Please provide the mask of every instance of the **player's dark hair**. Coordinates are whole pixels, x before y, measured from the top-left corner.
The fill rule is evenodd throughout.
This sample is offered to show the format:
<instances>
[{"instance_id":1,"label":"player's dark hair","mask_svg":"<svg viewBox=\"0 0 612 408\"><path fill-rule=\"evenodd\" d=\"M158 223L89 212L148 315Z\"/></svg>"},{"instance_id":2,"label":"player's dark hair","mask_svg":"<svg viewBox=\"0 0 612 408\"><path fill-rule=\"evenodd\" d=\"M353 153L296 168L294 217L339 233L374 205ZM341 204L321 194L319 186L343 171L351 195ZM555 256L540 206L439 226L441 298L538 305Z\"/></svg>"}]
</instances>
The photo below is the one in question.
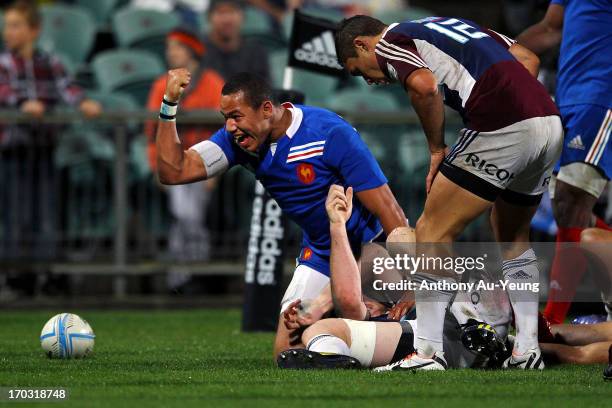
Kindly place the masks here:
<instances>
[{"instance_id":1,"label":"player's dark hair","mask_svg":"<svg viewBox=\"0 0 612 408\"><path fill-rule=\"evenodd\" d=\"M263 102L269 100L276 104L272 88L264 78L256 74L248 72L242 72L233 75L227 80L222 90L222 95L231 95L241 91L243 92L245 100L253 109L259 108Z\"/></svg>"},{"instance_id":2,"label":"player's dark hair","mask_svg":"<svg viewBox=\"0 0 612 408\"><path fill-rule=\"evenodd\" d=\"M354 39L359 36L375 36L383 32L387 25L375 18L363 15L358 15L342 20L338 25L335 34L335 44L339 62L342 64L349 58L358 56L353 44Z\"/></svg>"},{"instance_id":3,"label":"player's dark hair","mask_svg":"<svg viewBox=\"0 0 612 408\"><path fill-rule=\"evenodd\" d=\"M24 16L28 24L32 28L39 28L42 22L42 18L38 8L34 0L16 0L7 7L4 12L15 11L19 13Z\"/></svg>"}]
</instances>

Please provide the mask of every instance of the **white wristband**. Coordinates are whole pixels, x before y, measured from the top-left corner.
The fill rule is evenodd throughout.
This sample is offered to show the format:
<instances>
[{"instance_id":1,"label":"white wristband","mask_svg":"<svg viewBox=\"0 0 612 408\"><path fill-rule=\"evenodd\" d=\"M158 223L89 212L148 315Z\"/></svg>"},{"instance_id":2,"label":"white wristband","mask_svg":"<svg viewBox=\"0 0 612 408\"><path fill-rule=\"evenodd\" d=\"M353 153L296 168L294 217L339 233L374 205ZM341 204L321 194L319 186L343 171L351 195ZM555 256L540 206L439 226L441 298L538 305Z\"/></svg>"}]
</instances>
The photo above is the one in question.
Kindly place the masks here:
<instances>
[{"instance_id":1,"label":"white wristband","mask_svg":"<svg viewBox=\"0 0 612 408\"><path fill-rule=\"evenodd\" d=\"M165 94L161 104L160 111L159 115L160 119L167 121L174 121L175 119L178 108L178 102L170 102Z\"/></svg>"}]
</instances>

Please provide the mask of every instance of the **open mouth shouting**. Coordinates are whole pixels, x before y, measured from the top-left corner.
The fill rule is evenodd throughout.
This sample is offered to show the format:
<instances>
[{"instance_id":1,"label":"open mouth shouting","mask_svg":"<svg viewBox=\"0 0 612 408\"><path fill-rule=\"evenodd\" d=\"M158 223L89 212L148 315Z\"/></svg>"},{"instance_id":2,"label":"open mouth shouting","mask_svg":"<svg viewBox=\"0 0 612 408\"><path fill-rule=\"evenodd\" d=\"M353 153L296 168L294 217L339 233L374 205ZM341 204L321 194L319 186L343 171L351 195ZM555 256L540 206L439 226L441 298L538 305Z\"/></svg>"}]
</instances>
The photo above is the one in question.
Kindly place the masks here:
<instances>
[{"instance_id":1,"label":"open mouth shouting","mask_svg":"<svg viewBox=\"0 0 612 408\"><path fill-rule=\"evenodd\" d=\"M249 145L250 147L252 141L254 141L254 137L248 134L244 133L241 133L237 134L233 134L234 140L242 149L247 150L248 150Z\"/></svg>"}]
</instances>

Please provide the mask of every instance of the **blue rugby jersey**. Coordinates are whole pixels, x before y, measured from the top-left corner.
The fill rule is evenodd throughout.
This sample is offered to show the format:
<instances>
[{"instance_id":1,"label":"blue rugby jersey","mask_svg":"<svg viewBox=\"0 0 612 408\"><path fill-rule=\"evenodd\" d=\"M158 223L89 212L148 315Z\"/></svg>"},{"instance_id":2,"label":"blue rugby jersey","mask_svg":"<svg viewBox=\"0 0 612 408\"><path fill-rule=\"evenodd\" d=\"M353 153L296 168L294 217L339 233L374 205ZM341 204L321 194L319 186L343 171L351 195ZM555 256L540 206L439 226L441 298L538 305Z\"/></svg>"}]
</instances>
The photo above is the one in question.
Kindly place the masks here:
<instances>
[{"instance_id":1,"label":"blue rugby jersey","mask_svg":"<svg viewBox=\"0 0 612 408\"><path fill-rule=\"evenodd\" d=\"M328 110L309 106L284 104L292 112L292 122L286 135L273 144L263 146L258 155L249 154L241 149L234 141L232 135L223 128L216 132L210 139L192 147L203 156L205 164L223 163L208 175L213 176L235 165L241 165L252 171L287 216L300 226L303 232L303 252L300 261L308 264L311 257L314 269L329 275L330 235L325 203L330 185L337 184L345 187L352 186L355 192L376 188L388 183L378 164L355 129L338 115ZM358 200L354 198L352 214L346 226L351 244L358 247L361 243L370 241L383 230L380 223ZM221 149L220 155L205 157L203 146L213 143Z\"/></svg>"},{"instance_id":2,"label":"blue rugby jersey","mask_svg":"<svg viewBox=\"0 0 612 408\"><path fill-rule=\"evenodd\" d=\"M558 106L566 106L580 104L594 104L608 108L612 107L612 0L552 0L550 4L557 4L564 7L564 14L562 40L559 60L556 98Z\"/></svg>"}]
</instances>

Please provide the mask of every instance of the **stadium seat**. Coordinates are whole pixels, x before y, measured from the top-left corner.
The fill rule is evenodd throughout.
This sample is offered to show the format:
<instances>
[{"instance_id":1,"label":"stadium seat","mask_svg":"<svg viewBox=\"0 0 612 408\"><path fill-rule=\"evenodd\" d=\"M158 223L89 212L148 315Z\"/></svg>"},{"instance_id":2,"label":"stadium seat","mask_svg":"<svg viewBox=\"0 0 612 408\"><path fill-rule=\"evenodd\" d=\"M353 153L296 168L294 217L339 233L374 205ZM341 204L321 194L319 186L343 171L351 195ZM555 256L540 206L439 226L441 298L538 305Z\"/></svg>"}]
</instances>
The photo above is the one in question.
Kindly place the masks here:
<instances>
[{"instance_id":1,"label":"stadium seat","mask_svg":"<svg viewBox=\"0 0 612 408\"><path fill-rule=\"evenodd\" d=\"M247 36L257 36L266 35L270 34L271 30L271 26L268 15L264 12L258 9L251 7L247 7L244 12L244 20L241 31L242 35Z\"/></svg>"},{"instance_id":2,"label":"stadium seat","mask_svg":"<svg viewBox=\"0 0 612 408\"><path fill-rule=\"evenodd\" d=\"M154 80L166 70L160 59L153 54L143 50L110 50L98 54L93 60L91 65L98 85L101 90L110 92L119 90L127 93L133 97L141 106L145 104L149 91Z\"/></svg>"},{"instance_id":3,"label":"stadium seat","mask_svg":"<svg viewBox=\"0 0 612 408\"><path fill-rule=\"evenodd\" d=\"M376 160L380 162L384 162L386 152L385 143L381 137L374 132L370 130L364 129L359 129L359 132L362 139L366 144L376 159Z\"/></svg>"},{"instance_id":4,"label":"stadium seat","mask_svg":"<svg viewBox=\"0 0 612 408\"><path fill-rule=\"evenodd\" d=\"M138 109L138 105L131 95L121 92L112 92L112 93L101 91L90 91L86 93L88 97L101 103L105 111L126 111Z\"/></svg>"},{"instance_id":5,"label":"stadium seat","mask_svg":"<svg viewBox=\"0 0 612 408\"><path fill-rule=\"evenodd\" d=\"M75 3L84 8L88 9L91 13L94 18L99 25L106 23L114 10L119 4L120 0L76 0Z\"/></svg>"},{"instance_id":6,"label":"stadium seat","mask_svg":"<svg viewBox=\"0 0 612 408\"><path fill-rule=\"evenodd\" d=\"M410 173L418 170L422 170L429 165L429 159L430 157L425 135L422 128L419 124L409 125L409 130L403 133L400 137L398 148L398 152L400 159L400 163L404 170ZM448 125L445 133L444 140L447 145L452 146L456 140L458 131L452 125Z\"/></svg>"},{"instance_id":7,"label":"stadium seat","mask_svg":"<svg viewBox=\"0 0 612 408\"><path fill-rule=\"evenodd\" d=\"M115 158L114 146L111 140L98 132L73 129L62 133L57 148L54 153L54 162L57 167L68 167L94 160L111 161Z\"/></svg>"},{"instance_id":8,"label":"stadium seat","mask_svg":"<svg viewBox=\"0 0 612 408\"><path fill-rule=\"evenodd\" d=\"M404 172L411 175L429 165L429 152L425 137L422 130L418 126L414 126L409 132L402 135L399 141L398 146L399 162Z\"/></svg>"},{"instance_id":9,"label":"stadium seat","mask_svg":"<svg viewBox=\"0 0 612 408\"><path fill-rule=\"evenodd\" d=\"M354 88L360 89L364 92L370 92L374 91L378 93L383 93L392 96L395 100L402 108L411 106L411 103L403 87L398 84L393 84L384 86L368 85L367 82L360 77L352 77L351 79L350 86Z\"/></svg>"},{"instance_id":10,"label":"stadium seat","mask_svg":"<svg viewBox=\"0 0 612 408\"><path fill-rule=\"evenodd\" d=\"M326 105L328 97L336 88L338 84L338 80L336 78L311 72L296 68L293 69L293 81L292 88L303 92L306 96L306 103L312 105Z\"/></svg>"},{"instance_id":11,"label":"stadium seat","mask_svg":"<svg viewBox=\"0 0 612 408\"><path fill-rule=\"evenodd\" d=\"M147 10L128 7L124 7L113 15L113 28L117 41L121 47L134 48L141 48L153 52L163 59L165 52L165 38L167 33L180 24L180 19L175 13L165 13L154 10Z\"/></svg>"},{"instance_id":12,"label":"stadium seat","mask_svg":"<svg viewBox=\"0 0 612 408\"><path fill-rule=\"evenodd\" d=\"M276 32L273 28L272 22L269 16L261 10L251 7L246 7L244 14L244 21L241 32L244 37L255 39L260 44L270 51L286 47L286 40Z\"/></svg>"},{"instance_id":13,"label":"stadium seat","mask_svg":"<svg viewBox=\"0 0 612 408\"><path fill-rule=\"evenodd\" d=\"M208 29L208 17L207 13L202 13L198 16L198 20L199 26L198 28L200 33L205 34L203 33L207 33Z\"/></svg>"},{"instance_id":14,"label":"stadium seat","mask_svg":"<svg viewBox=\"0 0 612 408\"><path fill-rule=\"evenodd\" d=\"M94 21L88 10L78 6L56 5L41 6L40 10L42 17L42 30L38 43L41 48L49 52L60 53L68 57L77 65L81 64L85 61L91 50L94 42L96 29Z\"/></svg>"},{"instance_id":15,"label":"stadium seat","mask_svg":"<svg viewBox=\"0 0 612 408\"><path fill-rule=\"evenodd\" d=\"M60 61L64 68L70 75L74 76L76 73L78 68L76 63L68 56L63 53L57 52L54 55Z\"/></svg>"},{"instance_id":16,"label":"stadium seat","mask_svg":"<svg viewBox=\"0 0 612 408\"><path fill-rule=\"evenodd\" d=\"M148 141L146 135L140 134L132 139L129 145L129 158L128 160L130 180L132 182L137 182L145 180L152 174L152 171L148 161L147 148Z\"/></svg>"},{"instance_id":17,"label":"stadium seat","mask_svg":"<svg viewBox=\"0 0 612 408\"><path fill-rule=\"evenodd\" d=\"M87 96L91 99L98 101L102 105L105 112L126 112L138 110L140 106L129 93L122 92L88 91ZM106 134L112 133L114 124L106 123L94 122L91 127ZM136 120L128 122L128 130L135 131L141 124Z\"/></svg>"},{"instance_id":18,"label":"stadium seat","mask_svg":"<svg viewBox=\"0 0 612 408\"><path fill-rule=\"evenodd\" d=\"M271 80L273 87L277 88L281 88L284 76L284 71L288 61L288 51L286 49L272 52L269 57L270 67L270 72Z\"/></svg>"},{"instance_id":19,"label":"stadium seat","mask_svg":"<svg viewBox=\"0 0 612 408\"><path fill-rule=\"evenodd\" d=\"M384 92L361 89L348 89L336 93L330 98L327 105L331 109L340 112L345 111L353 112L357 111L366 112L368 111L373 112L398 111L400 107L396 100L390 95Z\"/></svg>"}]
</instances>

